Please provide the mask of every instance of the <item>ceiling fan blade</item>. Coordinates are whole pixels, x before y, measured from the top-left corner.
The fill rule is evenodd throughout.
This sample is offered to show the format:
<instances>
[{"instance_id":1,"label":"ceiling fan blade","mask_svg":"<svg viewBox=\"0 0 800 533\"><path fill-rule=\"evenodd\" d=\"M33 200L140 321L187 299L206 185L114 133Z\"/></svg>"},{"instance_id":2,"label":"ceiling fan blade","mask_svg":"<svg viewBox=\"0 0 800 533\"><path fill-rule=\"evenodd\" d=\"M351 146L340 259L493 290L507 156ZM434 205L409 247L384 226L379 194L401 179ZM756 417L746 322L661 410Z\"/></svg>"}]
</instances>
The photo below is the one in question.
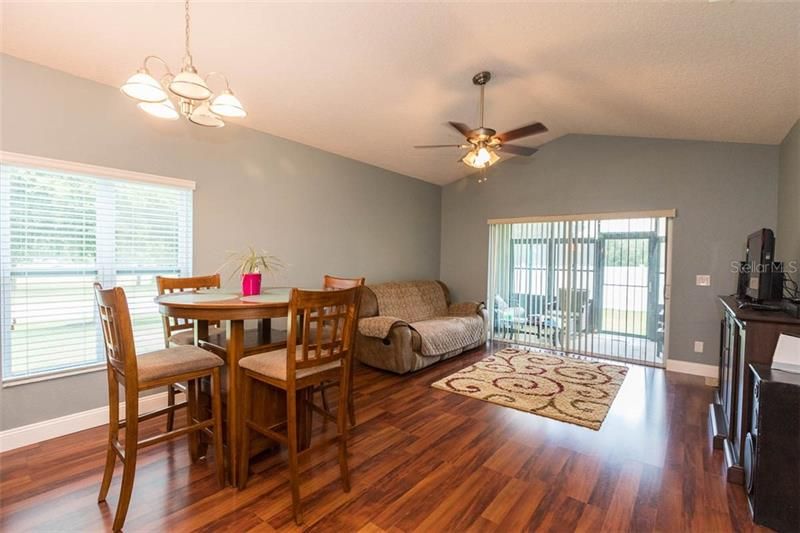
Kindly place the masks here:
<instances>
[{"instance_id":1,"label":"ceiling fan blade","mask_svg":"<svg viewBox=\"0 0 800 533\"><path fill-rule=\"evenodd\" d=\"M449 121L448 124L454 128L462 134L463 136L468 138L472 128L462 123Z\"/></svg>"},{"instance_id":2,"label":"ceiling fan blade","mask_svg":"<svg viewBox=\"0 0 800 533\"><path fill-rule=\"evenodd\" d=\"M464 145L458 144L447 144L445 145L416 145L413 147L419 149L434 148L459 148L463 146Z\"/></svg>"},{"instance_id":3,"label":"ceiling fan blade","mask_svg":"<svg viewBox=\"0 0 800 533\"><path fill-rule=\"evenodd\" d=\"M508 142L525 137L546 132L549 130L541 123L537 122L494 136L502 143Z\"/></svg>"},{"instance_id":4,"label":"ceiling fan blade","mask_svg":"<svg viewBox=\"0 0 800 533\"><path fill-rule=\"evenodd\" d=\"M500 147L501 151L516 155L525 156L530 156L537 152L539 149L529 147L513 145L507 145L505 144Z\"/></svg>"}]
</instances>

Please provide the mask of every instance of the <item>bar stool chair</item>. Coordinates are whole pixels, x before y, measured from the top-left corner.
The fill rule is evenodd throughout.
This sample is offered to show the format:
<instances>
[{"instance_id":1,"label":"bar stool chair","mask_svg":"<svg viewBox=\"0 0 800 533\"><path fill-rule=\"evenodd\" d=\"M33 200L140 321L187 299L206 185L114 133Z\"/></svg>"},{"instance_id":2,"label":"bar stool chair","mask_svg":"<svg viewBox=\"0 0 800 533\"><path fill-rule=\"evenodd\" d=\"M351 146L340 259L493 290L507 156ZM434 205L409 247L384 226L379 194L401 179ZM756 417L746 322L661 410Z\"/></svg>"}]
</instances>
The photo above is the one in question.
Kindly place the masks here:
<instances>
[{"instance_id":1,"label":"bar stool chair","mask_svg":"<svg viewBox=\"0 0 800 533\"><path fill-rule=\"evenodd\" d=\"M323 288L329 290L337 290L363 286L365 283L365 277L355 278L344 278L325 275L323 279ZM335 387L339 385L338 380L323 382L313 389L312 398L314 393L319 391L322 403L322 410L326 413L328 417L333 418L330 408L326 393L326 389L330 387ZM355 365L353 361L350 367L350 388L347 400L348 413L350 425L355 427L356 421L353 393L354 377L353 373ZM357 314L356 320L359 318Z\"/></svg>"},{"instance_id":2,"label":"bar stool chair","mask_svg":"<svg viewBox=\"0 0 800 533\"><path fill-rule=\"evenodd\" d=\"M105 467L97 502L104 502L110 486L117 456L123 463L122 483L113 525L114 532L122 529L128 509L133 488L138 449L188 434L193 461L197 460L198 432L207 433L213 440L217 476L220 487L224 487L225 479L222 438L220 366L223 360L208 351L192 346L169 348L137 356L126 295L122 288L103 289L99 283L94 283L95 295L104 338L109 392L109 434ZM176 405L139 415L139 392L183 381L193 383L203 377L210 377L212 382L212 418L203 421L197 420L196 397L188 396L189 417L187 426L141 440L138 435L139 423L171 412L187 404ZM119 420L119 385L125 388L125 420ZM123 427L125 431L124 445L119 442L119 431Z\"/></svg>"},{"instance_id":3,"label":"bar stool chair","mask_svg":"<svg viewBox=\"0 0 800 533\"><path fill-rule=\"evenodd\" d=\"M347 462L347 401L350 385L350 369L360 287L329 291L307 291L292 289L289 306L287 339L297 339L298 343L288 342L287 348L246 357L238 361L243 373L243 423L241 456L243 460L239 480L239 489L245 488L249 469L250 432L255 431L287 446L294 519L298 525L303 522L299 488L298 460L302 455L337 442L343 491L350 492L350 480ZM337 434L303 450L298 450L298 417L297 392L318 386L322 381L338 380L341 388L337 413ZM252 418L253 407L252 380L286 391L287 421L266 428ZM313 322L317 331L331 331L330 335L312 335L310 326ZM302 330L298 333L298 318L302 318Z\"/></svg>"},{"instance_id":4,"label":"bar stool chair","mask_svg":"<svg viewBox=\"0 0 800 533\"><path fill-rule=\"evenodd\" d=\"M220 273L211 275L187 277L172 277L156 276L157 291L159 295L202 289L217 288L221 287ZM162 316L165 348L179 346L194 345L194 325L193 320ZM187 387L180 382L167 386L168 400L168 406L175 406L175 397L177 393L196 394L196 391L187 391ZM209 323L209 336L224 334L224 330L216 323ZM167 414L166 430L171 431L174 426L174 410Z\"/></svg>"}]
</instances>

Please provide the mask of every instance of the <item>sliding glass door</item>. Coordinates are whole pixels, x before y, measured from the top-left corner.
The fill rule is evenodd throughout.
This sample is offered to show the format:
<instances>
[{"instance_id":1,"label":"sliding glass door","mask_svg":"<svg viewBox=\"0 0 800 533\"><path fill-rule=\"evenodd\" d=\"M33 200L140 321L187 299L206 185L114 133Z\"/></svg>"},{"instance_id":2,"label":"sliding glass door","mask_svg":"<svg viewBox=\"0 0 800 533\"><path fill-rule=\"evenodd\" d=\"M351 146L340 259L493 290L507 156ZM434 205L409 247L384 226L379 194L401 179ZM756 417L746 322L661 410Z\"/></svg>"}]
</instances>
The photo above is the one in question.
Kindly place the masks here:
<instances>
[{"instance_id":1,"label":"sliding glass door","mask_svg":"<svg viewBox=\"0 0 800 533\"><path fill-rule=\"evenodd\" d=\"M489 275L489 301L492 307L492 334L495 339L575 353L594 355L659 366L664 366L667 276L667 238L669 218L665 217L504 222L491 224Z\"/></svg>"}]
</instances>

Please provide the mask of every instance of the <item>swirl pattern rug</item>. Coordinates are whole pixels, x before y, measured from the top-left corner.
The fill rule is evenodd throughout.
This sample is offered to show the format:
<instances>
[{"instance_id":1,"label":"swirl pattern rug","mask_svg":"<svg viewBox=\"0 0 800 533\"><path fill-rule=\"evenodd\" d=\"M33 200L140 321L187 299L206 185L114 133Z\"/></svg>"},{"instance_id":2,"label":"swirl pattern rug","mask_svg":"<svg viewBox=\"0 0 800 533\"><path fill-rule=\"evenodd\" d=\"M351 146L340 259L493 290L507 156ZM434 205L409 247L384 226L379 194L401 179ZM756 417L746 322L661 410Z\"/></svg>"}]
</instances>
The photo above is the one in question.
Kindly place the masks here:
<instances>
[{"instance_id":1,"label":"swirl pattern rug","mask_svg":"<svg viewBox=\"0 0 800 533\"><path fill-rule=\"evenodd\" d=\"M436 388L466 396L598 430L601 426L625 378L628 369L624 366L511 348L505 348L473 365L432 384Z\"/></svg>"}]
</instances>

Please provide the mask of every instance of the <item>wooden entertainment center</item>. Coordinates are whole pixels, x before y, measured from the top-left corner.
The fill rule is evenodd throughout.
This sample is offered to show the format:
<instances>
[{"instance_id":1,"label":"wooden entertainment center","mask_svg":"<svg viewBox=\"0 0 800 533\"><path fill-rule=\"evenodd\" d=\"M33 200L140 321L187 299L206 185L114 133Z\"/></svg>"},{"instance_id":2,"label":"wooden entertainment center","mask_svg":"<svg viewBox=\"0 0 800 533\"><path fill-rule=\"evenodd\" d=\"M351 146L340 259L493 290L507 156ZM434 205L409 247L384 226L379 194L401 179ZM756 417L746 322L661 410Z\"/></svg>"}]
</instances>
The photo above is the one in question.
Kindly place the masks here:
<instances>
[{"instance_id":1,"label":"wooden entertainment center","mask_svg":"<svg viewBox=\"0 0 800 533\"><path fill-rule=\"evenodd\" d=\"M721 296L722 311L719 371L719 387L716 391L714 401L709 407L709 418L714 447L723 449L729 482L742 484L744 480L743 455L746 436L751 426L752 377L748 369L751 363L770 365L780 332L800 335L800 319L779 311L762 311L739 307L735 296Z\"/></svg>"}]
</instances>

